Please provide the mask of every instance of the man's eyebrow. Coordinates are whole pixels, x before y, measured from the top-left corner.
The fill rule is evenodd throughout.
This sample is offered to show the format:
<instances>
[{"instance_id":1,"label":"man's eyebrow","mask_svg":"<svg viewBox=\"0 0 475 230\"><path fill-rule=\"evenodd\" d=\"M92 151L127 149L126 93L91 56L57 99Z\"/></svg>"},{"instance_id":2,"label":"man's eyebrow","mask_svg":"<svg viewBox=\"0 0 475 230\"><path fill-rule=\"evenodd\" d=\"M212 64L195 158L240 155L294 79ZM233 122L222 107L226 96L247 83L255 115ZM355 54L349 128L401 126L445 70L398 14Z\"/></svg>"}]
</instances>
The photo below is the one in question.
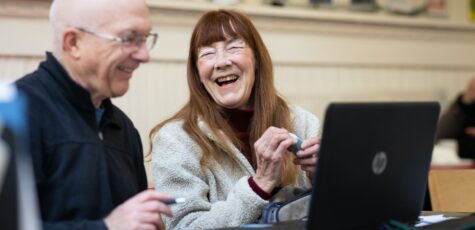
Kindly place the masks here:
<instances>
[{"instance_id":1,"label":"man's eyebrow","mask_svg":"<svg viewBox=\"0 0 475 230\"><path fill-rule=\"evenodd\" d=\"M141 32L135 29L126 29L119 33L122 35L131 35L129 34L144 36L149 34L153 32L149 31L145 32Z\"/></svg>"}]
</instances>

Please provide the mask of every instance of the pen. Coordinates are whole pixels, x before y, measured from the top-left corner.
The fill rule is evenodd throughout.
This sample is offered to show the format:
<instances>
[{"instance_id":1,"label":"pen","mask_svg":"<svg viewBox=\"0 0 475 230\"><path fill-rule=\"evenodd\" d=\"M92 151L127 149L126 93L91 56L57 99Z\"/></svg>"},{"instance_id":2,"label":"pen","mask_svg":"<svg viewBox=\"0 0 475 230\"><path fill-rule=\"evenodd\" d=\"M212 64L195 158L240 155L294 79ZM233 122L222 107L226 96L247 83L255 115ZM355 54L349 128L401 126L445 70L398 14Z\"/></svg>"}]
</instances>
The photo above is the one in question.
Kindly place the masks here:
<instances>
[{"instance_id":1,"label":"pen","mask_svg":"<svg viewBox=\"0 0 475 230\"><path fill-rule=\"evenodd\" d=\"M181 197L177 198L173 198L162 200L159 202L166 204L166 205L170 205L178 203L182 203L186 201L186 199Z\"/></svg>"}]
</instances>

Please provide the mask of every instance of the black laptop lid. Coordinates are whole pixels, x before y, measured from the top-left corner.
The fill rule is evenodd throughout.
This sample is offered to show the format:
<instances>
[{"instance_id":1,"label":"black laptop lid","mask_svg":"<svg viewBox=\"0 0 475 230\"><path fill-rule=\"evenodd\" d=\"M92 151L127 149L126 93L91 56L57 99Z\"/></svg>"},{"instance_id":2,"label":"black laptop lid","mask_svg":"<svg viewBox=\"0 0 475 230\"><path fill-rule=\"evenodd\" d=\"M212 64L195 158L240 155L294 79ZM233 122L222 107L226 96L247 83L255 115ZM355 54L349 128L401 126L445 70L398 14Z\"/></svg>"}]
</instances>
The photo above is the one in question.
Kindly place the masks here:
<instances>
[{"instance_id":1,"label":"black laptop lid","mask_svg":"<svg viewBox=\"0 0 475 230\"><path fill-rule=\"evenodd\" d=\"M308 229L371 229L390 219L398 220L403 222L416 220L421 211L425 194L437 122L440 108L438 103L432 102L421 102L417 103L335 103L329 105L326 112L318 163L313 185L313 191L308 223Z\"/></svg>"}]
</instances>

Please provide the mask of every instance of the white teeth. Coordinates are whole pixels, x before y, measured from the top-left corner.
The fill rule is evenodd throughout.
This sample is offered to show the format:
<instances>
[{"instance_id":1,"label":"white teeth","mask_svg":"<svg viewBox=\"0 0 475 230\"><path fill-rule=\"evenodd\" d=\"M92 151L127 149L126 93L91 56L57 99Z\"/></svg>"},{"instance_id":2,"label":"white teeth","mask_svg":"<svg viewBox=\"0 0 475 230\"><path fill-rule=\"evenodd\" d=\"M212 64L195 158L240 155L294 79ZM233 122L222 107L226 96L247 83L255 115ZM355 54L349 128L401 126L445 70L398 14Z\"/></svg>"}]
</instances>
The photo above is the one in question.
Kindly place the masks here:
<instances>
[{"instance_id":1,"label":"white teeth","mask_svg":"<svg viewBox=\"0 0 475 230\"><path fill-rule=\"evenodd\" d=\"M119 66L119 70L129 73L132 73L134 70L134 68L125 67L123 66Z\"/></svg>"},{"instance_id":2,"label":"white teeth","mask_svg":"<svg viewBox=\"0 0 475 230\"><path fill-rule=\"evenodd\" d=\"M217 83L220 83L230 81L236 80L239 77L235 75L228 75L230 76L221 77L216 80Z\"/></svg>"}]
</instances>

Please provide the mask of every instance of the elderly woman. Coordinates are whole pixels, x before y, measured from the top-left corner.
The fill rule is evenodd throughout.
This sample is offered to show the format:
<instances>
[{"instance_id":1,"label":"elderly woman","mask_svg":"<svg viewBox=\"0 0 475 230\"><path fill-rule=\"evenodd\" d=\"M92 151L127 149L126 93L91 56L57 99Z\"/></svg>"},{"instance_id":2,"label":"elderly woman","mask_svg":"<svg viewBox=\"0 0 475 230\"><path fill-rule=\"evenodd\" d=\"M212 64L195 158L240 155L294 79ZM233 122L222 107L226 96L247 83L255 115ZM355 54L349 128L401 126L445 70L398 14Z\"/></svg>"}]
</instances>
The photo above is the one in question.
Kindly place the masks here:
<instances>
[{"instance_id":1,"label":"elderly woman","mask_svg":"<svg viewBox=\"0 0 475 230\"><path fill-rule=\"evenodd\" d=\"M165 219L167 227L173 229L195 229L227 227L256 222L260 216L262 208L276 196L294 188L310 188L310 178L315 169L319 142L317 137L318 121L315 116L299 107L289 105L278 95L274 86L272 62L268 52L259 34L247 16L231 10L217 10L204 14L195 27L191 38L187 68L187 76L190 95L189 101L178 113L156 126L151 132L153 173L156 189L188 200L184 203L172 205L174 217ZM303 140L300 151L295 154L289 152L288 148L295 142L290 133L294 133Z\"/></svg>"}]
</instances>

